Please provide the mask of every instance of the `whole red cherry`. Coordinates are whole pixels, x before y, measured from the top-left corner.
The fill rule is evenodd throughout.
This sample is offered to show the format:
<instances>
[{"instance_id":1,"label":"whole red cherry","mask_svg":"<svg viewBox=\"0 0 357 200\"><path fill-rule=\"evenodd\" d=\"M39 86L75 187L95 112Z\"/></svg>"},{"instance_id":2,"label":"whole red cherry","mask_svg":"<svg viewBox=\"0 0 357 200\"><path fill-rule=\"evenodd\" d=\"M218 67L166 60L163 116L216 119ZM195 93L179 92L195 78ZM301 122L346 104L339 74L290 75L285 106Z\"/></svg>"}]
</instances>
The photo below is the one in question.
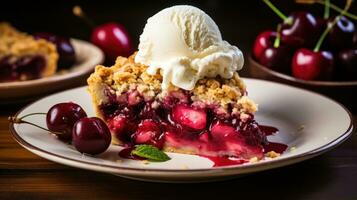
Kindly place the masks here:
<instances>
[{"instance_id":1,"label":"whole red cherry","mask_svg":"<svg viewBox=\"0 0 357 200\"><path fill-rule=\"evenodd\" d=\"M290 66L292 58L293 52L290 47L288 47L284 45L280 45L279 47L275 47L273 46L266 48L259 58L259 63L263 65L276 71L278 71L284 73L289 73L290 69Z\"/></svg>"},{"instance_id":2,"label":"whole red cherry","mask_svg":"<svg viewBox=\"0 0 357 200\"><path fill-rule=\"evenodd\" d=\"M318 51L316 52L305 48L301 48L296 51L293 57L292 63L291 68L292 66L292 73L294 77L305 80L325 80L331 77L333 69L334 59L332 53L327 51Z\"/></svg>"},{"instance_id":3,"label":"whole red cherry","mask_svg":"<svg viewBox=\"0 0 357 200\"><path fill-rule=\"evenodd\" d=\"M77 121L74 125L72 132L73 136L73 140L72 142L74 146L79 152L93 155L103 153L109 146L111 142L111 134L109 129L103 120L99 118L95 117L90 118L86 117Z\"/></svg>"},{"instance_id":4,"label":"whole red cherry","mask_svg":"<svg viewBox=\"0 0 357 200\"><path fill-rule=\"evenodd\" d=\"M95 27L91 35L91 42L98 46L101 50L102 49L106 56L109 60L114 61L119 56L123 56L127 57L133 53L132 42L130 37L126 29L121 25L117 23L111 22Z\"/></svg>"},{"instance_id":5,"label":"whole red cherry","mask_svg":"<svg viewBox=\"0 0 357 200\"><path fill-rule=\"evenodd\" d=\"M258 59L260 58L262 53L269 47L273 46L275 38L277 37L277 33L273 31L269 30L261 32L258 36L257 36L253 45L253 55L256 60L260 60Z\"/></svg>"},{"instance_id":6,"label":"whole red cherry","mask_svg":"<svg viewBox=\"0 0 357 200\"><path fill-rule=\"evenodd\" d=\"M86 112L84 111L82 107L77 104L70 102L66 103L62 103L56 104L50 108L46 115L46 121L48 129L53 132L58 132L62 134L56 134L59 139L63 141L70 141L72 138L72 129L74 125L78 120L87 116Z\"/></svg>"},{"instance_id":7,"label":"whole red cherry","mask_svg":"<svg viewBox=\"0 0 357 200\"><path fill-rule=\"evenodd\" d=\"M284 21L282 25L281 32L282 41L287 45L295 47L310 47L316 42L320 32L320 28L315 17L311 13L305 12L294 12L289 15L288 19Z\"/></svg>"},{"instance_id":8,"label":"whole red cherry","mask_svg":"<svg viewBox=\"0 0 357 200\"><path fill-rule=\"evenodd\" d=\"M344 49L351 47L353 44L354 35L356 30L354 23L350 20L343 16L337 21L337 22L335 26L333 26L329 33L328 38L328 40L329 48L333 51ZM329 19L331 20L329 21L333 20L335 19Z\"/></svg>"},{"instance_id":9,"label":"whole red cherry","mask_svg":"<svg viewBox=\"0 0 357 200\"><path fill-rule=\"evenodd\" d=\"M344 79L357 80L357 48L353 49L349 49L341 50L337 55L337 63L336 68L337 76L342 79L343 78Z\"/></svg>"}]
</instances>

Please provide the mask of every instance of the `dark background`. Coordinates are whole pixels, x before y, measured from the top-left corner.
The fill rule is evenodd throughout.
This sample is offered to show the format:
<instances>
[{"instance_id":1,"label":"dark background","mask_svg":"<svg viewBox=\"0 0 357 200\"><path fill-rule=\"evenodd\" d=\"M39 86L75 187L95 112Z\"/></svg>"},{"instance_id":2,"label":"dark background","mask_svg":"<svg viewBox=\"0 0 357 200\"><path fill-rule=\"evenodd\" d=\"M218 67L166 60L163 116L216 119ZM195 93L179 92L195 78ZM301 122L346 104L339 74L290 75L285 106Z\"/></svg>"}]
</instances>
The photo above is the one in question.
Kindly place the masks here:
<instances>
[{"instance_id":1,"label":"dark background","mask_svg":"<svg viewBox=\"0 0 357 200\"><path fill-rule=\"evenodd\" d=\"M88 40L90 36L91 28L86 25L83 21L72 14L72 7L79 4L89 17L98 24L114 21L123 24L128 30L133 40L135 47L137 46L139 37L146 22L147 18L164 8L174 5L181 4L187 4L196 6L200 8L210 15L217 23L222 33L224 39L237 46L242 49L246 57L250 49L255 37L260 32L266 29L275 29L277 23L281 21L261 0L237 1L220 0L172 1L165 0L145 1L75 1L22 1L15 0L11 1L7 1L6 6L0 6L0 21L8 21L21 30L27 32L52 32L61 35ZM271 0L278 7L287 15L291 12L304 9L310 11L317 16L322 16L324 6L317 4L308 6L296 4L293 0ZM336 0L331 1L342 6L345 1ZM351 11L356 13L356 5L354 5Z\"/></svg>"}]
</instances>

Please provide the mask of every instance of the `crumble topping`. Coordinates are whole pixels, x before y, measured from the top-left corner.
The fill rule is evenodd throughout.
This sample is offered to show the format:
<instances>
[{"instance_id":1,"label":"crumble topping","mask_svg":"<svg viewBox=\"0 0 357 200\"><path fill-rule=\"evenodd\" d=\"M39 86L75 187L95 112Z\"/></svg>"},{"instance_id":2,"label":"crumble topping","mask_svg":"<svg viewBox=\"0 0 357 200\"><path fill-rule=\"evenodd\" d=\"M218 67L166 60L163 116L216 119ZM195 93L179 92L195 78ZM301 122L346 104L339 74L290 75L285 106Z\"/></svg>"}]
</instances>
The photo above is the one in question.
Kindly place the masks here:
<instances>
[{"instance_id":1,"label":"crumble topping","mask_svg":"<svg viewBox=\"0 0 357 200\"><path fill-rule=\"evenodd\" d=\"M271 158L275 158L280 156L280 153L278 153L274 151L270 151L266 153L266 157Z\"/></svg>"},{"instance_id":2,"label":"crumble topping","mask_svg":"<svg viewBox=\"0 0 357 200\"><path fill-rule=\"evenodd\" d=\"M0 22L0 59L7 56L10 56L15 58L24 56L33 55L39 55L43 56L46 60L47 66L42 75L47 76L51 75L55 73L57 67L57 63L59 56L56 49L55 45L43 39L35 40L33 36L27 34L22 32L20 32L13 27L9 24L4 22Z\"/></svg>"},{"instance_id":3,"label":"crumble topping","mask_svg":"<svg viewBox=\"0 0 357 200\"><path fill-rule=\"evenodd\" d=\"M252 157L249 161L249 163L255 163L259 161L260 160L256 157Z\"/></svg>"},{"instance_id":4,"label":"crumble topping","mask_svg":"<svg viewBox=\"0 0 357 200\"><path fill-rule=\"evenodd\" d=\"M146 72L147 66L134 62L135 54L134 54L128 58L118 57L115 64L110 68L100 65L96 66L95 71L88 79L89 89L92 93L96 93L103 91L104 87L110 87L113 93L118 97L122 94L129 91L138 91L145 100L152 100L164 98L168 93L172 93L176 91L185 91L171 84L165 92L161 90L162 77L159 72L154 75L150 75ZM236 71L231 79L224 79L219 77L213 78L206 78L199 80L194 88L191 92L191 99L194 103L201 102L210 105L216 105L224 111L228 111L227 110L231 104L232 112L241 113L254 113L257 109L257 105L246 96L246 87ZM100 105L108 100L104 94L97 94L98 97L93 97L95 102Z\"/></svg>"}]
</instances>

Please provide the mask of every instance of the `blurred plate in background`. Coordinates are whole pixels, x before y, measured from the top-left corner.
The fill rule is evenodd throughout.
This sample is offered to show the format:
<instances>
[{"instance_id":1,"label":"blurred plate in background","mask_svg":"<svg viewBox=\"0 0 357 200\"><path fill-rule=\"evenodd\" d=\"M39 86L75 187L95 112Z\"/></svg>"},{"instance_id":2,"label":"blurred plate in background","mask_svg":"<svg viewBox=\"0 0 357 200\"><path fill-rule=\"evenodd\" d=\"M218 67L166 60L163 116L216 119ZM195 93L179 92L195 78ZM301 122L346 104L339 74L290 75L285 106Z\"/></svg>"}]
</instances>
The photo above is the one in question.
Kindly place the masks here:
<instances>
[{"instance_id":1,"label":"blurred plate in background","mask_svg":"<svg viewBox=\"0 0 357 200\"><path fill-rule=\"evenodd\" d=\"M13 103L22 102L37 98L45 94L51 93L55 91L77 86L85 84L85 82L90 73L93 71L95 66L103 62L104 58L104 55L100 49L92 44L88 42L81 40L76 39L72 39L71 41L75 49L76 55L76 64L67 71L58 71L55 75L43 78L33 80L18 82L10 82L0 83L0 104L6 104Z\"/></svg>"},{"instance_id":2,"label":"blurred plate in background","mask_svg":"<svg viewBox=\"0 0 357 200\"><path fill-rule=\"evenodd\" d=\"M357 88L357 81L311 81L301 80L293 77L270 69L264 66L257 62L249 55L249 70L252 77L255 78L263 79L282 83L290 85L297 87L306 89L323 94L332 98L340 102L346 106L346 107L352 111L357 111L357 94L356 96Z\"/></svg>"}]
</instances>

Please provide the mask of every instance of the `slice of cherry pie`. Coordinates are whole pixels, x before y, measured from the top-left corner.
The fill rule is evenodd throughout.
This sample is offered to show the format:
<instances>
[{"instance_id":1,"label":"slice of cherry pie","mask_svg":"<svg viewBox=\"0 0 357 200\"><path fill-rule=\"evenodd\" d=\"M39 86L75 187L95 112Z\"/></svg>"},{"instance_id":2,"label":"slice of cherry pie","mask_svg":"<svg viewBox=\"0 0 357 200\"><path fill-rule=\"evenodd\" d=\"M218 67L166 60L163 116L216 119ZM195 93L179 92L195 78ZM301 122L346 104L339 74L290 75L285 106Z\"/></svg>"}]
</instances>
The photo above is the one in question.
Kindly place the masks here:
<instances>
[{"instance_id":1,"label":"slice of cherry pie","mask_svg":"<svg viewBox=\"0 0 357 200\"><path fill-rule=\"evenodd\" d=\"M25 33L20 32L7 23L0 23L0 82L17 81L21 81L39 78L49 76L55 73L57 66L58 55L56 48L53 44L42 39L36 40L31 36Z\"/></svg>"},{"instance_id":2,"label":"slice of cherry pie","mask_svg":"<svg viewBox=\"0 0 357 200\"><path fill-rule=\"evenodd\" d=\"M247 161L251 159L262 159L264 155L263 145L267 143L266 137L254 119L254 113L257 109L256 104L247 97L246 87L236 71L231 79L215 78L204 78L198 81L193 90L184 90L171 84L166 90L162 90L161 84L163 78L160 74L150 75L146 71L148 67L134 61L135 54L128 58L119 57L113 67L97 66L94 73L88 79L89 89L97 115L106 121L114 137L112 141L116 144L128 147L138 144L151 144L165 151L199 155L211 157L232 156Z\"/></svg>"}]
</instances>

